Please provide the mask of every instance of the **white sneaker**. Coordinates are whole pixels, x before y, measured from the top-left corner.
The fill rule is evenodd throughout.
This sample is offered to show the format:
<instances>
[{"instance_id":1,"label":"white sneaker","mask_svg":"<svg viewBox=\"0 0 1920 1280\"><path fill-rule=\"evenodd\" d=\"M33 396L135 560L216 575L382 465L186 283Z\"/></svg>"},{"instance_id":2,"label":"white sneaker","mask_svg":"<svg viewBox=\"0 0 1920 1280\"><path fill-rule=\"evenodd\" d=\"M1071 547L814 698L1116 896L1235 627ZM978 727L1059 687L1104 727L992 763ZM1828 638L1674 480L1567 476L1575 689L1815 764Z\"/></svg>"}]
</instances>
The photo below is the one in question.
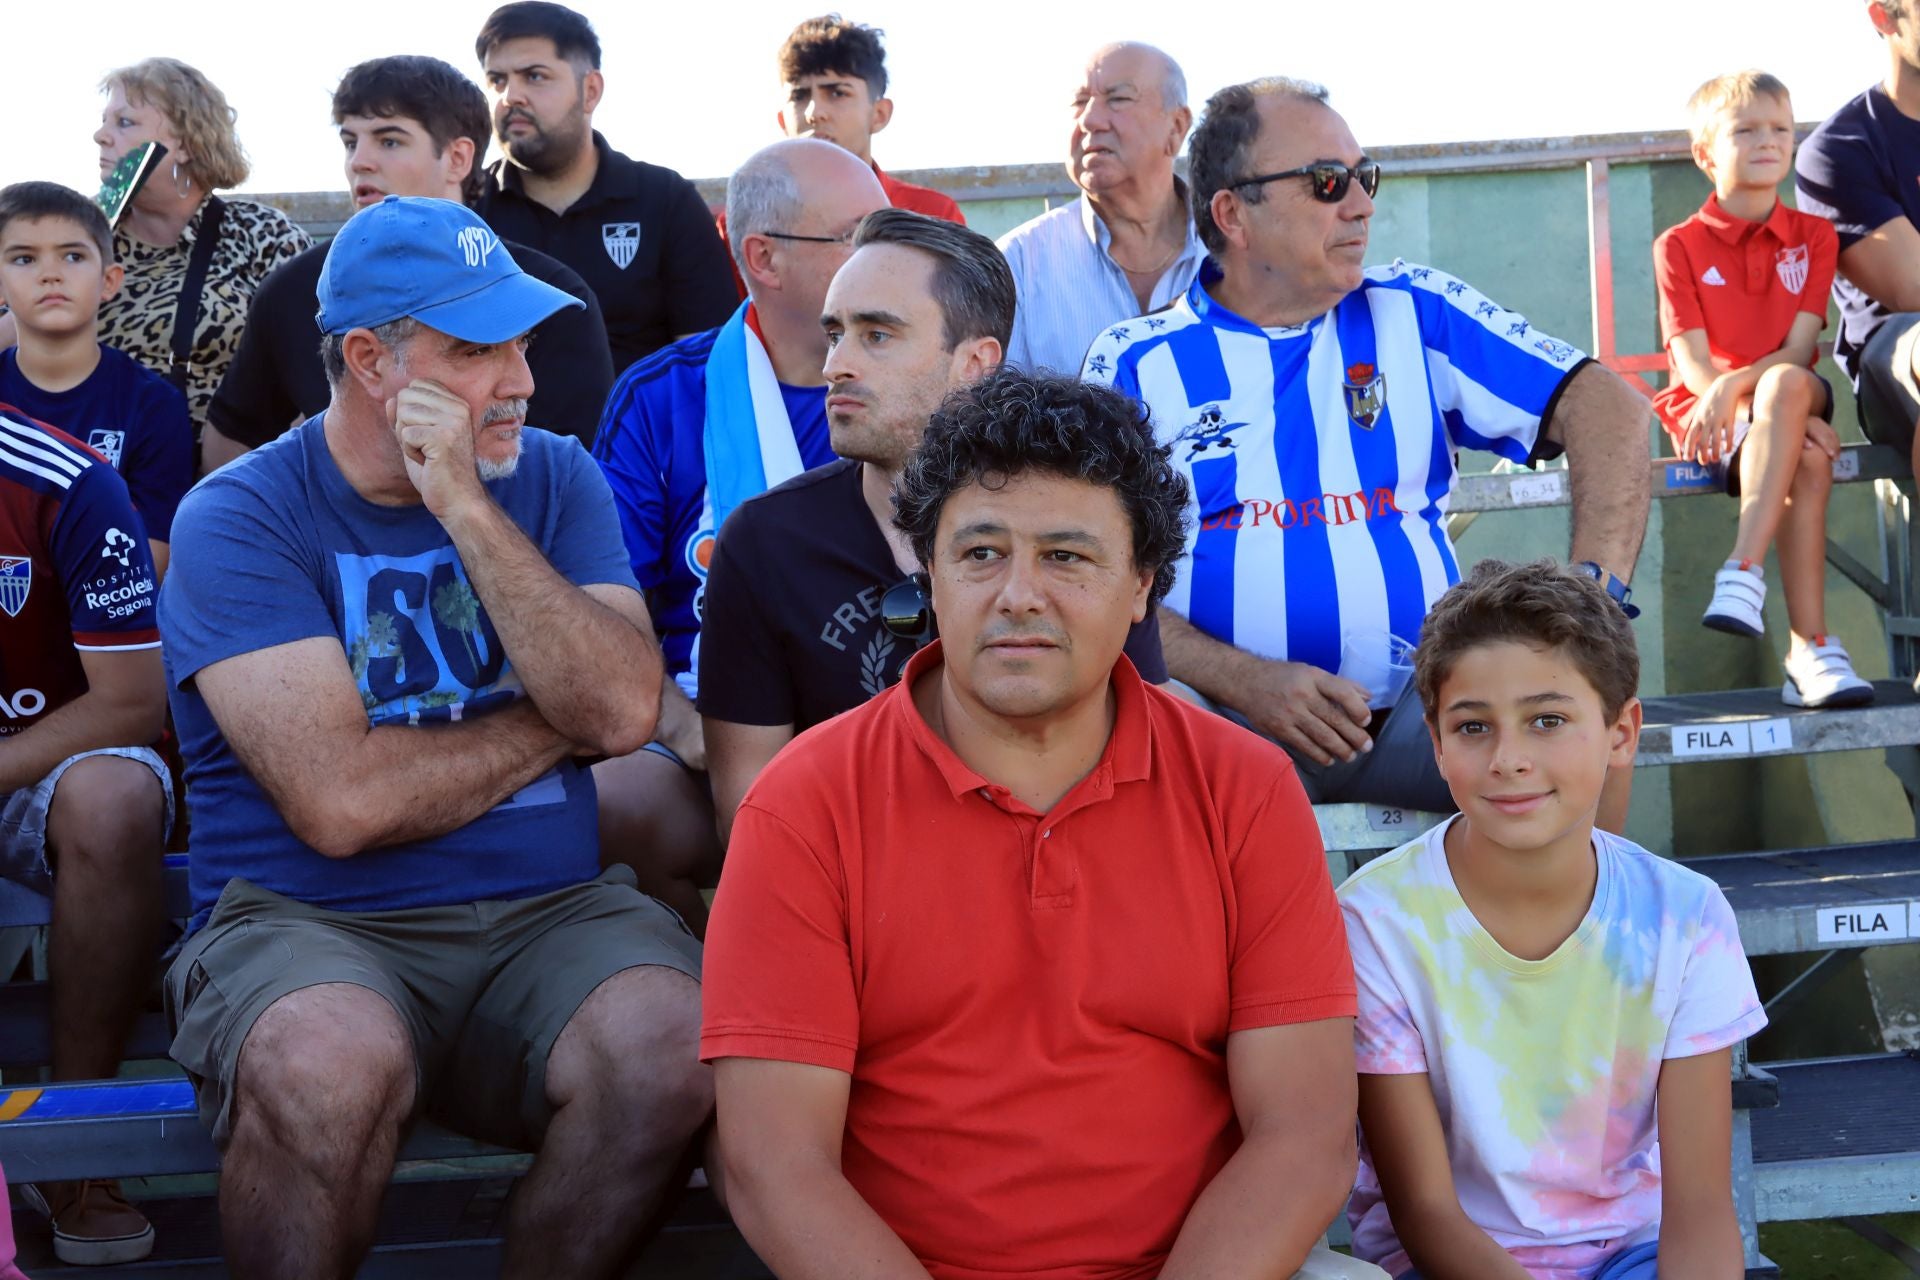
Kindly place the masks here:
<instances>
[{"instance_id":1,"label":"white sneaker","mask_svg":"<svg viewBox=\"0 0 1920 1280\"><path fill-rule=\"evenodd\" d=\"M1757 637L1764 633L1764 605L1766 586L1761 574L1737 562L1729 562L1716 573L1714 593L1701 622L1707 627L1738 636Z\"/></svg>"},{"instance_id":2,"label":"white sneaker","mask_svg":"<svg viewBox=\"0 0 1920 1280\"><path fill-rule=\"evenodd\" d=\"M1833 636L1815 636L1808 644L1792 643L1783 663L1787 677L1782 690L1782 701L1789 706L1814 707L1855 707L1871 703L1876 695L1873 686L1855 672L1843 645Z\"/></svg>"}]
</instances>

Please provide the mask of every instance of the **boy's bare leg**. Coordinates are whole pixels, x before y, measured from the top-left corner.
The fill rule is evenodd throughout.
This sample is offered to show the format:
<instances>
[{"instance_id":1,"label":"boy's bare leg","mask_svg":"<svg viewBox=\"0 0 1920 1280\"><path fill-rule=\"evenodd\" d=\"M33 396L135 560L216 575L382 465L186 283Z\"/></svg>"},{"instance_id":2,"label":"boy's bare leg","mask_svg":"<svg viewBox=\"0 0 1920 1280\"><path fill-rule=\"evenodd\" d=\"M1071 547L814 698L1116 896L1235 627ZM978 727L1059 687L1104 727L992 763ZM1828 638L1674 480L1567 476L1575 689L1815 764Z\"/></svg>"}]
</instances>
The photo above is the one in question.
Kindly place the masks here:
<instances>
[{"instance_id":1,"label":"boy's bare leg","mask_svg":"<svg viewBox=\"0 0 1920 1280\"><path fill-rule=\"evenodd\" d=\"M1827 623L1824 609L1826 534L1826 512L1833 482L1831 459L1810 441L1801 448L1786 507L1775 538L1782 586L1791 632L1804 641L1827 634Z\"/></svg>"},{"instance_id":2,"label":"boy's bare leg","mask_svg":"<svg viewBox=\"0 0 1920 1280\"><path fill-rule=\"evenodd\" d=\"M1740 451L1741 501L1738 531L1731 559L1758 565L1774 541L1791 490L1801 466L1801 452L1819 383L1810 370L1784 365L1771 368L1762 376L1751 401L1752 426Z\"/></svg>"},{"instance_id":3,"label":"boy's bare leg","mask_svg":"<svg viewBox=\"0 0 1920 1280\"><path fill-rule=\"evenodd\" d=\"M151 769L136 759L96 755L72 765L58 783L48 814L48 842L55 861L53 925L49 952L53 1007L52 1075L57 1080L110 1078L116 1074L127 1032L156 973L164 916L164 791Z\"/></svg>"}]
</instances>

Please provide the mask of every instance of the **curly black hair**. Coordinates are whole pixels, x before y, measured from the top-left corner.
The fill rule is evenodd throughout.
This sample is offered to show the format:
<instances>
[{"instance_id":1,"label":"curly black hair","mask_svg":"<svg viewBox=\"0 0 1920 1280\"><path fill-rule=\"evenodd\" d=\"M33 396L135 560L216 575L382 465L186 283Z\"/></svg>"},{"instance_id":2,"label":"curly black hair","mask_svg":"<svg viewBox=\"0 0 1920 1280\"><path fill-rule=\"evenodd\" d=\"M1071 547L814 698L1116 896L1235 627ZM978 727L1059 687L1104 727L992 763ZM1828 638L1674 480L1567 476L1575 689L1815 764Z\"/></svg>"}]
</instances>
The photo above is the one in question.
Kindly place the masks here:
<instances>
[{"instance_id":1,"label":"curly black hair","mask_svg":"<svg viewBox=\"0 0 1920 1280\"><path fill-rule=\"evenodd\" d=\"M1020 474L1039 470L1114 490L1132 526L1134 567L1154 571L1150 600L1157 604L1173 585L1175 561L1184 548L1188 527L1189 484L1169 461L1169 450L1157 443L1145 408L1112 388L1064 377L1030 374L1006 368L951 393L931 418L921 443L910 458L894 492L895 524L906 534L922 566L931 564L939 519L948 497L972 483L995 489Z\"/></svg>"}]
</instances>

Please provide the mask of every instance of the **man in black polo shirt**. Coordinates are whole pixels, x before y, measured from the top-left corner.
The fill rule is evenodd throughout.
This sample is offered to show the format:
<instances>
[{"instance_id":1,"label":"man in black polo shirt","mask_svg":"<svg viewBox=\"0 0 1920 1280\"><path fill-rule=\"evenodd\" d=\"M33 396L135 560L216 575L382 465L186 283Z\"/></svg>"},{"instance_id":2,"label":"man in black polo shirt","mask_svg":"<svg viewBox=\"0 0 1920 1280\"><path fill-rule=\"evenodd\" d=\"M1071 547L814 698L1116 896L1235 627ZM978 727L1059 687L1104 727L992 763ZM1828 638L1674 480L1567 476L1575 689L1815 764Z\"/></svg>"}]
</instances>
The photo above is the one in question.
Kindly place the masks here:
<instances>
[{"instance_id":1,"label":"man in black polo shirt","mask_svg":"<svg viewBox=\"0 0 1920 1280\"><path fill-rule=\"evenodd\" d=\"M834 460L742 503L723 525L709 571L702 628L698 710L702 713L715 812L724 842L742 797L757 774L795 734L884 692L934 630L912 547L892 521L892 486L947 392L982 378L1001 365L1017 301L1011 270L991 240L962 226L903 210L885 208L862 219L853 241L855 253L831 280L822 318L829 342L827 410ZM1146 681L1166 681L1156 617L1151 613L1129 633L1125 651Z\"/></svg>"},{"instance_id":2,"label":"man in black polo shirt","mask_svg":"<svg viewBox=\"0 0 1920 1280\"><path fill-rule=\"evenodd\" d=\"M377 203L389 195L431 197L468 204L483 184L479 165L490 136L485 98L474 84L443 60L411 55L375 59L348 69L333 94L332 116L345 149L345 175L356 209ZM290 427L325 410L332 394L319 356L316 290L329 245L320 243L269 273L254 296L239 347L211 405L201 448L207 471L281 436ZM503 242L525 273L582 299L586 309L567 308L539 325L527 357L536 388L526 415L530 424L591 443L614 374L599 303L579 275L555 259L518 243Z\"/></svg>"},{"instance_id":3,"label":"man in black polo shirt","mask_svg":"<svg viewBox=\"0 0 1920 1280\"><path fill-rule=\"evenodd\" d=\"M590 123L604 90L598 38L584 16L548 0L518 0L493 11L476 41L503 159L492 165L478 211L503 238L537 246L579 271L602 300L616 372L677 338L725 323L738 303L727 252L694 185L670 169L635 161L611 148Z\"/></svg>"}]
</instances>

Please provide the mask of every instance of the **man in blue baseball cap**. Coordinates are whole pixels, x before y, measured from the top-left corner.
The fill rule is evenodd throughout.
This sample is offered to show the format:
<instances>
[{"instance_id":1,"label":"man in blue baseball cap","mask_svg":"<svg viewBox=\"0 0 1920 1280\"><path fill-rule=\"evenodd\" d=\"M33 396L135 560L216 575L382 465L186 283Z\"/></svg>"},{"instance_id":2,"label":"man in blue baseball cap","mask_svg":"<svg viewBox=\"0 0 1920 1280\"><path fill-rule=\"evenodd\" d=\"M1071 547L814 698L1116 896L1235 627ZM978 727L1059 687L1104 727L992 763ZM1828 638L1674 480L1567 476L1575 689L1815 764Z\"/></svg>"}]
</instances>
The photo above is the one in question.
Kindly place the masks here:
<instances>
[{"instance_id":1,"label":"man in blue baseball cap","mask_svg":"<svg viewBox=\"0 0 1920 1280\"><path fill-rule=\"evenodd\" d=\"M506 1277L618 1275L711 1104L711 1080L697 1060L700 947L672 912L637 891L626 867L600 872L593 782L581 758L633 752L653 734L663 667L601 473L576 441L525 426L527 331L574 298L526 275L478 217L450 201L391 197L356 214L331 246L318 288L322 354L333 392L327 411L209 477L182 505L160 618L171 692L191 789L194 930L166 980L175 1045L224 1157L220 1196L224 1245L238 1275L350 1275L369 1245L402 1130L422 1112L483 1139L539 1152L509 1209Z\"/></svg>"}]
</instances>

